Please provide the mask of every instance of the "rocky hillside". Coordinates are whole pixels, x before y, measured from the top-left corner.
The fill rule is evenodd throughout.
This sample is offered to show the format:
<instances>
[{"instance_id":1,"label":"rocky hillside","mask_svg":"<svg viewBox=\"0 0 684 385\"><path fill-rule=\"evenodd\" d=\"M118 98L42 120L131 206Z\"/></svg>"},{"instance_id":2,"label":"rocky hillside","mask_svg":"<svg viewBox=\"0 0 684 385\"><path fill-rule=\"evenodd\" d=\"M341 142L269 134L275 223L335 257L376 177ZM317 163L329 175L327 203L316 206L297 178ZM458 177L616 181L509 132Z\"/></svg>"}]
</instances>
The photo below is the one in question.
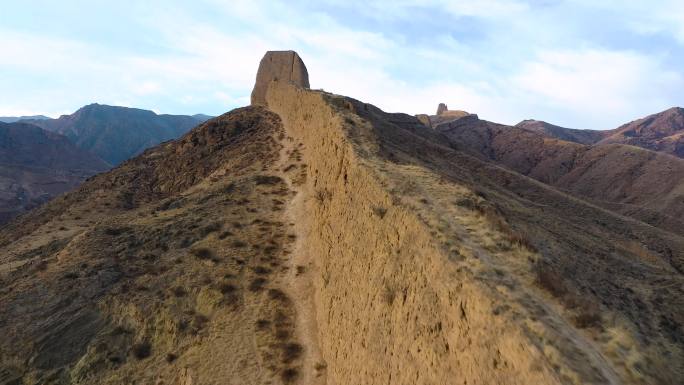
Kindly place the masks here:
<instances>
[{"instance_id":1,"label":"rocky hillside","mask_svg":"<svg viewBox=\"0 0 684 385\"><path fill-rule=\"evenodd\" d=\"M684 109L675 107L664 111L639 119L612 130L584 130L572 129L556 126L542 121L528 120L519 123L515 126L542 134L547 137L589 145L616 144L625 144L684 158Z\"/></svg>"},{"instance_id":2,"label":"rocky hillside","mask_svg":"<svg viewBox=\"0 0 684 385\"><path fill-rule=\"evenodd\" d=\"M20 122L10 124L0 123L0 226L19 214L38 206L56 196L74 188L91 175L107 170L110 166L95 156L74 146L67 138L58 134L46 131L36 126Z\"/></svg>"},{"instance_id":3,"label":"rocky hillside","mask_svg":"<svg viewBox=\"0 0 684 385\"><path fill-rule=\"evenodd\" d=\"M436 130L445 136L449 145L453 147L498 164L611 210L680 234L684 234L684 160L663 154L621 144L589 145L549 138L547 133L529 129L529 123L524 129L519 125L514 127L497 124L474 118L463 118L437 127ZM570 132L565 134L582 135L575 132Z\"/></svg>"},{"instance_id":4,"label":"rocky hillside","mask_svg":"<svg viewBox=\"0 0 684 385\"><path fill-rule=\"evenodd\" d=\"M610 135L598 142L600 144L621 143L644 148L684 158L684 109L678 107L674 107L665 111L632 122L624 125L612 131Z\"/></svg>"},{"instance_id":5,"label":"rocky hillside","mask_svg":"<svg viewBox=\"0 0 684 385\"><path fill-rule=\"evenodd\" d=\"M533 120L524 120L516 125L516 127L539 133L550 138L554 138L566 141L589 145L597 142L609 135L610 131L590 130L574 129L557 126L543 121Z\"/></svg>"},{"instance_id":6,"label":"rocky hillside","mask_svg":"<svg viewBox=\"0 0 684 385\"><path fill-rule=\"evenodd\" d=\"M63 115L57 119L39 120L30 120L26 121L50 131L58 133L67 137L81 149L92 152L112 165L117 165L151 147L165 141L177 138L207 119L202 115L191 116L177 115L158 115L152 111L123 107L95 104L91 104L83 107L71 115Z\"/></svg>"},{"instance_id":7,"label":"rocky hillside","mask_svg":"<svg viewBox=\"0 0 684 385\"><path fill-rule=\"evenodd\" d=\"M262 62L253 95L254 106L238 109L204 123L176 141L164 143L12 222L0 234L0 384L109 384L132 383L183 384L444 384L676 384L684 374L684 237L604 209L449 144L446 137L411 115L389 114L361 101L310 89L302 75L303 61L292 52L269 52Z\"/></svg>"}]
</instances>

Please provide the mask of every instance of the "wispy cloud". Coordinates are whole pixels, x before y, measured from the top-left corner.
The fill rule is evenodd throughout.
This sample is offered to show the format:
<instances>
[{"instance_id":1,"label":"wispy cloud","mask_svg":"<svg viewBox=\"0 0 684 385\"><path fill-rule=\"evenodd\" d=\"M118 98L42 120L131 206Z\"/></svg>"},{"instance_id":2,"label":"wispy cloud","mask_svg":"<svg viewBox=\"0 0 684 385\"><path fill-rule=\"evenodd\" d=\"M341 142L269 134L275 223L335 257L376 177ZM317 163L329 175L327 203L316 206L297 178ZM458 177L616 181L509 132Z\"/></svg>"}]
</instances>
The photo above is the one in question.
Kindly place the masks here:
<instances>
[{"instance_id":1,"label":"wispy cloud","mask_svg":"<svg viewBox=\"0 0 684 385\"><path fill-rule=\"evenodd\" d=\"M543 118L562 125L589 128L610 128L627 120L684 102L683 71L679 64L684 58L684 5L676 0L661 0L657 6L629 1L486 0L476 1L419 0L377 1L320 1L203 0L190 4L175 1L135 4L136 11L118 21L117 39L102 39L111 35L95 21L107 19L110 5L88 10L89 30L70 33L67 25L58 34L38 28L25 29L26 22L12 24L12 12L25 11L20 4L7 7L0 36L0 83L13 91L0 96L0 111L61 113L90 102L114 103L122 100L131 105L174 113L220 113L248 102L258 62L267 49L296 49L308 65L312 86L371 102L387 110L412 113L431 112L439 102L480 114L484 118L511 124L526 118ZM66 17L60 7L54 7L52 18ZM119 16L126 7L118 3ZM79 7L65 7L72 13ZM41 25L40 18L29 25Z\"/></svg>"}]
</instances>

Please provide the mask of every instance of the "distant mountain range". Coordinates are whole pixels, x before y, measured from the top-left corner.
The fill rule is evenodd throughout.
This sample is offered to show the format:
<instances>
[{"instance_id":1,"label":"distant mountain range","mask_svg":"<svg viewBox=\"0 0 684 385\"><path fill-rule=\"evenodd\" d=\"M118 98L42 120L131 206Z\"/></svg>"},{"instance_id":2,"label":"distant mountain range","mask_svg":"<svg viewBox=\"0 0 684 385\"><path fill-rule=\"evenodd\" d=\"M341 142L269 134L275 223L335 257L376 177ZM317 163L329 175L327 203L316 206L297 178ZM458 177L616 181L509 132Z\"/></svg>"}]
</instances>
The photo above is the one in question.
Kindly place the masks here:
<instances>
[{"instance_id":1,"label":"distant mountain range","mask_svg":"<svg viewBox=\"0 0 684 385\"><path fill-rule=\"evenodd\" d=\"M584 144L623 144L640 147L684 158L684 108L674 107L667 110L631 122L612 130L599 131L595 130L582 130L566 128L553 125L543 121L527 120L519 123L515 126L540 133L548 137Z\"/></svg>"},{"instance_id":2,"label":"distant mountain range","mask_svg":"<svg viewBox=\"0 0 684 385\"><path fill-rule=\"evenodd\" d=\"M56 196L79 185L88 177L94 174L108 170L111 166L96 156L75 146L65 137L24 122L0 123L0 224L51 199Z\"/></svg>"},{"instance_id":3,"label":"distant mountain range","mask_svg":"<svg viewBox=\"0 0 684 385\"><path fill-rule=\"evenodd\" d=\"M50 119L52 118L42 115L32 115L34 116L30 116L8 117L0 117L0 122L7 123L13 123L22 120L43 120Z\"/></svg>"},{"instance_id":4,"label":"distant mountain range","mask_svg":"<svg viewBox=\"0 0 684 385\"><path fill-rule=\"evenodd\" d=\"M615 130L597 131L572 129L556 126L542 121L526 120L512 127L481 120L474 114L435 126L435 130L446 136L451 146L533 178L616 212L677 233L684 233L684 162L681 158L684 154L684 129L682 108L673 108L621 126Z\"/></svg>"},{"instance_id":5,"label":"distant mountain range","mask_svg":"<svg viewBox=\"0 0 684 385\"><path fill-rule=\"evenodd\" d=\"M198 124L204 122L210 117L206 115L193 115L195 116L158 114L151 111L141 109L95 104L91 104L81 108L71 115L63 115L56 119L33 119L25 121L50 131L55 132L68 137L77 147L91 152L112 165L117 165L151 147L165 141L177 138Z\"/></svg>"}]
</instances>

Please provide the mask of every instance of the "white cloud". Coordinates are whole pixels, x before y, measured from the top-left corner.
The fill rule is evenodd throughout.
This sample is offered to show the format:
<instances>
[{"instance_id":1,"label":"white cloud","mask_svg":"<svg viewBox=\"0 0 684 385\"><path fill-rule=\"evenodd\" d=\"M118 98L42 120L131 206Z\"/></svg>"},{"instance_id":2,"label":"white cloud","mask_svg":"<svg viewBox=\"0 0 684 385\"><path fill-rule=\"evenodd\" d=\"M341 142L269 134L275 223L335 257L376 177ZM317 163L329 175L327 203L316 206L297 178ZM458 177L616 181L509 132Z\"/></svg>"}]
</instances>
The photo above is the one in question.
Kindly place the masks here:
<instances>
[{"instance_id":1,"label":"white cloud","mask_svg":"<svg viewBox=\"0 0 684 385\"><path fill-rule=\"evenodd\" d=\"M577 119L591 125L590 121L595 123L589 128L614 128L610 125L601 127L601 123L617 125L628 114L633 117L658 111L674 98L674 94L684 86L684 80L680 74L663 68L656 57L649 57L627 51L606 51L592 50L566 51L549 51L540 53L537 59L522 65L520 73L513 77L513 86L529 93L529 101L537 101L539 109L550 108L556 110L564 110L590 119Z\"/></svg>"}]
</instances>

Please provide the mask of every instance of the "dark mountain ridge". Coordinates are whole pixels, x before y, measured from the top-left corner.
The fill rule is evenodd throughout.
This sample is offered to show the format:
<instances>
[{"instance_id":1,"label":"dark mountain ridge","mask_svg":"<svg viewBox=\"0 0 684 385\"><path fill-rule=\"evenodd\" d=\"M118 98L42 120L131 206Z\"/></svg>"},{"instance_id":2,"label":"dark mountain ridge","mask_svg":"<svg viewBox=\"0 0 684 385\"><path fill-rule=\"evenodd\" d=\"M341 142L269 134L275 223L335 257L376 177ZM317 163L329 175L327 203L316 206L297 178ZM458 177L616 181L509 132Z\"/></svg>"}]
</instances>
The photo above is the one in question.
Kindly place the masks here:
<instances>
[{"instance_id":1,"label":"dark mountain ridge","mask_svg":"<svg viewBox=\"0 0 684 385\"><path fill-rule=\"evenodd\" d=\"M192 116L163 114L159 115L151 111L141 109L124 107L103 105L94 103L81 108L73 114L61 116L57 119L43 120L29 120L29 122L47 130L55 132L67 137L80 148L92 152L112 165L116 165L140 153L146 149L165 141L177 138L198 124L206 120L206 116Z\"/></svg>"}]
</instances>

